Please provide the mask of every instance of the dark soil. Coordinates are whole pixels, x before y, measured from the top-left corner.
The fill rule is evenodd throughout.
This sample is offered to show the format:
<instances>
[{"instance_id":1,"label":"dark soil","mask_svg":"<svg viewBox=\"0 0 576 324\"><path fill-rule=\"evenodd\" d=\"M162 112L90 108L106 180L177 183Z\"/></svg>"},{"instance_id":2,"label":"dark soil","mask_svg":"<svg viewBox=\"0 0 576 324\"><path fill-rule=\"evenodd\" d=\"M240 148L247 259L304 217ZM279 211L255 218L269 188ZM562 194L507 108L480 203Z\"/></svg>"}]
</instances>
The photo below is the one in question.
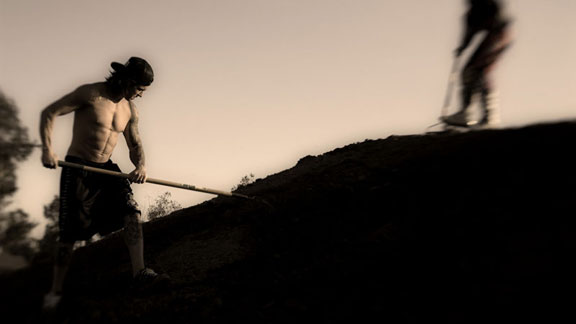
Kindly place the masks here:
<instances>
[{"instance_id":1,"label":"dark soil","mask_svg":"<svg viewBox=\"0 0 576 324\"><path fill-rule=\"evenodd\" d=\"M256 200L219 197L144 225L146 259L149 266L172 277L172 287L144 290L131 288L129 256L118 232L76 251L65 288L65 298L59 310L48 317L39 313L42 296L50 286L51 265L47 262L0 277L0 309L3 318L17 318L20 323L52 322L79 323L295 323L305 320L326 323L443 322L480 323L532 321L552 323L574 321L576 261L576 123L566 122L511 129L488 130L457 134L395 136L353 144L319 156L305 156L292 168L243 187L237 192L266 200L271 206Z\"/></svg>"}]
</instances>

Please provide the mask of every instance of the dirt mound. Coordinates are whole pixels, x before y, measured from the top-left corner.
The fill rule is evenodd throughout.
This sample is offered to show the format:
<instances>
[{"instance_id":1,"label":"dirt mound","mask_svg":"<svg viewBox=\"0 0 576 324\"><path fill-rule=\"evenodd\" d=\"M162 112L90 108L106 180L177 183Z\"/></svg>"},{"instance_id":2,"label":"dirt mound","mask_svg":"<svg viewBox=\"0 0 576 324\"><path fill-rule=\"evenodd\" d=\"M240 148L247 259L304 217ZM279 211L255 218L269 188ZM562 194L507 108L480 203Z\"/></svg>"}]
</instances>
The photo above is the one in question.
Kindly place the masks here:
<instances>
[{"instance_id":1,"label":"dirt mound","mask_svg":"<svg viewBox=\"0 0 576 324\"><path fill-rule=\"evenodd\" d=\"M65 289L67 296L56 316L57 320L70 323L120 322L225 323L245 321L268 323L292 323L303 320L327 322L365 322L371 319L412 322L436 319L471 323L498 320L539 319L549 321L571 315L572 301L564 298L574 292L576 267L575 172L576 158L573 154L576 124L567 122L512 129L490 130L458 134L398 136L352 144L321 155L304 157L294 167L241 188L239 193L261 197L269 203L220 197L145 224L145 251L149 266L173 276L172 288L141 292L130 288L130 266L127 252L117 233L77 251ZM40 315L35 311L50 283L50 269L47 263L0 277L2 314L18 314L29 322L38 321Z\"/></svg>"}]
</instances>

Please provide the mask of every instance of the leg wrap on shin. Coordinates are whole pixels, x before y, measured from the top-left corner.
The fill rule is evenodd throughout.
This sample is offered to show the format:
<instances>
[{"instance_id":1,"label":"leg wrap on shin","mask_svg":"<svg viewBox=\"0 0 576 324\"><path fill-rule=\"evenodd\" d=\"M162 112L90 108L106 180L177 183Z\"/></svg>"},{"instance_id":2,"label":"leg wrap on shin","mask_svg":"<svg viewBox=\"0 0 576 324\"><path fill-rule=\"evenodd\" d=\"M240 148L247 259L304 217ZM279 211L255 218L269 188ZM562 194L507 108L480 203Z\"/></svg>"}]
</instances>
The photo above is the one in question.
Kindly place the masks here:
<instances>
[{"instance_id":1,"label":"leg wrap on shin","mask_svg":"<svg viewBox=\"0 0 576 324\"><path fill-rule=\"evenodd\" d=\"M126 216L124 230L124 239L127 245L132 245L138 243L142 238L142 226L139 220L139 213L134 213Z\"/></svg>"},{"instance_id":2,"label":"leg wrap on shin","mask_svg":"<svg viewBox=\"0 0 576 324\"><path fill-rule=\"evenodd\" d=\"M67 266L70 262L72 256L74 243L58 243L56 249L55 262L57 266Z\"/></svg>"},{"instance_id":3,"label":"leg wrap on shin","mask_svg":"<svg viewBox=\"0 0 576 324\"><path fill-rule=\"evenodd\" d=\"M484 115L482 121L483 124L496 125L500 123L499 112L499 101L498 92L485 87L482 92L482 106Z\"/></svg>"}]
</instances>

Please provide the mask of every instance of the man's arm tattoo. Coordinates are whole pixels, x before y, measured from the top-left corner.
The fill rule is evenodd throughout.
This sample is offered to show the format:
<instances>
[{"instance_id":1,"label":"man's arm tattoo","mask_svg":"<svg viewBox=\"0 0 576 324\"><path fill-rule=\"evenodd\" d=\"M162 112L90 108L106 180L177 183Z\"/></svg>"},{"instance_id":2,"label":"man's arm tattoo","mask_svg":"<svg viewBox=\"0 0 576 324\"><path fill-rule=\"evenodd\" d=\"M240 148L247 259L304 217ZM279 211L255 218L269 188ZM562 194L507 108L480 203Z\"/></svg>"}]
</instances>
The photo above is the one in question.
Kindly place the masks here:
<instances>
[{"instance_id":1,"label":"man's arm tattoo","mask_svg":"<svg viewBox=\"0 0 576 324\"><path fill-rule=\"evenodd\" d=\"M127 129L125 135L129 149L129 153L131 162L137 167L143 167L145 164L145 160L143 147L138 128L138 124L139 120L138 114L134 107L131 104L132 114L133 114Z\"/></svg>"}]
</instances>

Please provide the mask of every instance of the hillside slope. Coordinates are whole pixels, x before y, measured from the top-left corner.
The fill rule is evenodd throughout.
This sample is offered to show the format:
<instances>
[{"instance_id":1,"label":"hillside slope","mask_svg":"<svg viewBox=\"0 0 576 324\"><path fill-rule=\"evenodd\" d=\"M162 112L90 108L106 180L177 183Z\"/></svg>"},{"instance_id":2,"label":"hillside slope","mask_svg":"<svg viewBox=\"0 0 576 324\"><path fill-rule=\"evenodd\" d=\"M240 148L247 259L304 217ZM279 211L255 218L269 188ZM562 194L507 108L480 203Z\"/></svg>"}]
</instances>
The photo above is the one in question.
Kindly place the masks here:
<instances>
[{"instance_id":1,"label":"hillside slope","mask_svg":"<svg viewBox=\"0 0 576 324\"><path fill-rule=\"evenodd\" d=\"M366 323L374 317L380 322L421 322L437 319L446 322L480 323L532 319L551 321L573 315L576 263L576 188L575 155L576 123L567 122L455 134L398 136L352 144L318 156L304 157L291 169L269 176L241 189L241 193L261 197L270 203L219 197L144 225L146 259L152 268L172 275L172 288L137 292L129 286L130 270L128 254L118 233L88 246L77 250L65 288L67 295L55 320L67 323L129 322L164 323L293 323L304 320ZM1 314L16 314L28 323L42 320L37 311L42 295L50 287L50 267L47 263L0 277Z\"/></svg>"}]
</instances>

